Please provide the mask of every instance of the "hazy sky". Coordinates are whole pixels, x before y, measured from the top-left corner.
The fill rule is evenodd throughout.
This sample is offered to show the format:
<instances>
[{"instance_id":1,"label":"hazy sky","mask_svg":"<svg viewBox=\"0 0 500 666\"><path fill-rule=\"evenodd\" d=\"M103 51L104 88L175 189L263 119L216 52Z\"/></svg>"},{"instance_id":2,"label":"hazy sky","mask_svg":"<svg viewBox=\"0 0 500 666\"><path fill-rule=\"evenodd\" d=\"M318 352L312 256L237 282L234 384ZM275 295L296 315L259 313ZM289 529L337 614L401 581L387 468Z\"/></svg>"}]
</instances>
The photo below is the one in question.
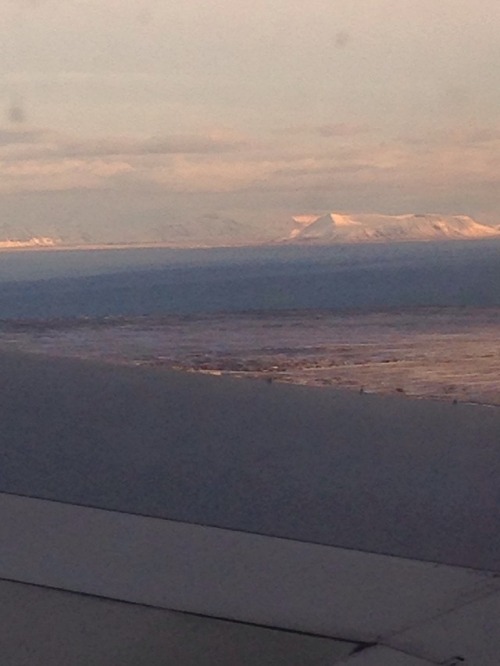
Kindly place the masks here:
<instances>
[{"instance_id":1,"label":"hazy sky","mask_svg":"<svg viewBox=\"0 0 500 666\"><path fill-rule=\"evenodd\" d=\"M273 227L292 213L333 210L396 212L463 212L499 224L500 136L500 1L494 0L187 0L0 0L0 69L4 115L0 130L0 191L5 229L76 227L92 235L146 235L169 220L194 219L203 212L225 215Z\"/></svg>"}]
</instances>

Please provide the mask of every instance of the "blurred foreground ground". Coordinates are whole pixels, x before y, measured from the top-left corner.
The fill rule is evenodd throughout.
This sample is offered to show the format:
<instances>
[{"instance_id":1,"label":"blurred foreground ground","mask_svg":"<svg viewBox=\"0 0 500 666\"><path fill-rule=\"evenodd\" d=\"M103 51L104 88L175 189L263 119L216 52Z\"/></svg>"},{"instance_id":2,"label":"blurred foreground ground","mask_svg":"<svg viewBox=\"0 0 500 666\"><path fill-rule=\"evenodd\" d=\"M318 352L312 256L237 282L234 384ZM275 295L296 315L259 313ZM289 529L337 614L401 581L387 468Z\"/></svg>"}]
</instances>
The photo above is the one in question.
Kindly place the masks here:
<instances>
[{"instance_id":1,"label":"blurred foreground ground","mask_svg":"<svg viewBox=\"0 0 500 666\"><path fill-rule=\"evenodd\" d=\"M99 359L110 363L162 366L166 368L218 374L229 374L297 384L338 386L360 391L383 393L402 393L412 396L500 405L500 309L427 308L415 310L365 313L287 312L117 318L3 322L0 327L0 347L53 355Z\"/></svg>"}]
</instances>

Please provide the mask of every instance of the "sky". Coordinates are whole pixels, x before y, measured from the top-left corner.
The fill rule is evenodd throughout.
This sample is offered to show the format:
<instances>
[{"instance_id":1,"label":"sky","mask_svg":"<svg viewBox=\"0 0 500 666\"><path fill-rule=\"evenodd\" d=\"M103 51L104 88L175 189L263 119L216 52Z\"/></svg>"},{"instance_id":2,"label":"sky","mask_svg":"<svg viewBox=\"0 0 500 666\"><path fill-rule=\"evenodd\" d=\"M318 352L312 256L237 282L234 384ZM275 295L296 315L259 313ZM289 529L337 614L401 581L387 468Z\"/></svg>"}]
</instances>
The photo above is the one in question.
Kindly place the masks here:
<instances>
[{"instance_id":1,"label":"sky","mask_svg":"<svg viewBox=\"0 0 500 666\"><path fill-rule=\"evenodd\" d=\"M0 98L4 108L0 123L0 235L45 234L100 240L165 240L173 225L199 228L211 220L232 221L269 238L283 232L294 214L334 211L395 213L430 212L469 214L484 222L500 224L500 3L496 0L259 0L53 0L0 0Z\"/></svg>"}]
</instances>

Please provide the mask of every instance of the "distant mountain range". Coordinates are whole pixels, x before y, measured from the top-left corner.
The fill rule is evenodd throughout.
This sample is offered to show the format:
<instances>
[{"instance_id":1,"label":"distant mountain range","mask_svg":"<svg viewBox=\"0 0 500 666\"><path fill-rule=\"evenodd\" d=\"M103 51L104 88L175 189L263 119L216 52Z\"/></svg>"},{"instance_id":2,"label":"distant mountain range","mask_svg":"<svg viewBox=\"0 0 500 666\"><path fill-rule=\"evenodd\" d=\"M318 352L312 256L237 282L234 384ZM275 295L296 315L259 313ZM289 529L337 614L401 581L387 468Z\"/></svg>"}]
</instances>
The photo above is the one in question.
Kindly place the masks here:
<instances>
[{"instance_id":1,"label":"distant mountain range","mask_svg":"<svg viewBox=\"0 0 500 666\"><path fill-rule=\"evenodd\" d=\"M500 237L500 228L479 223L469 216L459 215L419 214L394 215L330 213L326 215L301 215L293 218L295 225L289 236L281 241L289 243L315 243L319 244L340 243L411 241L424 241L454 239L470 239Z\"/></svg>"},{"instance_id":2,"label":"distant mountain range","mask_svg":"<svg viewBox=\"0 0 500 666\"><path fill-rule=\"evenodd\" d=\"M154 215L134 224L127 220L123 221L121 232L108 233L106 229L87 231L80 225L68 224L32 225L15 229L9 224L0 225L0 249L20 248L65 247L141 246L201 247L240 246L273 239L269 232L266 239L259 228L234 219L230 215L207 214L186 216L167 214L163 216Z\"/></svg>"},{"instance_id":3,"label":"distant mountain range","mask_svg":"<svg viewBox=\"0 0 500 666\"><path fill-rule=\"evenodd\" d=\"M209 247L281 244L320 244L474 239L500 237L500 227L479 223L471 217L463 215L416 214L394 215L330 213L324 215L310 214L294 216L291 220L289 233L279 238L273 237L281 229L286 230L286 220L282 220L275 225L269 224L244 223L229 216L214 214L174 218L169 215L166 219L144 220L144 226L132 233L124 226L123 237L115 240L107 239L100 234L89 235L78 228L59 226L53 228L52 233L35 233L33 229L23 229L14 234L9 225L0 226L0 249L25 248L127 246Z\"/></svg>"}]
</instances>

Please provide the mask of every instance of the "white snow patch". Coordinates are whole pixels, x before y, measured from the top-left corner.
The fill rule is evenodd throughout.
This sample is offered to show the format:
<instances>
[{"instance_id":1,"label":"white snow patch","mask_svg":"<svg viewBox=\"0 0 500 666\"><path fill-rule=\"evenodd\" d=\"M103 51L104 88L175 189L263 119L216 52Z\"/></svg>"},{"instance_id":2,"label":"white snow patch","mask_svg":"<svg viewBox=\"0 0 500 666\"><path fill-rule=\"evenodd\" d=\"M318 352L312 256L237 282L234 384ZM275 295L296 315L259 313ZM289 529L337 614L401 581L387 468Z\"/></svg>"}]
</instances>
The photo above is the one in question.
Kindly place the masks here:
<instances>
[{"instance_id":1,"label":"white snow patch","mask_svg":"<svg viewBox=\"0 0 500 666\"><path fill-rule=\"evenodd\" d=\"M59 240L48 237L33 237L26 240L14 240L8 239L0 241L0 249L21 248L48 247L52 247L59 244Z\"/></svg>"}]
</instances>

